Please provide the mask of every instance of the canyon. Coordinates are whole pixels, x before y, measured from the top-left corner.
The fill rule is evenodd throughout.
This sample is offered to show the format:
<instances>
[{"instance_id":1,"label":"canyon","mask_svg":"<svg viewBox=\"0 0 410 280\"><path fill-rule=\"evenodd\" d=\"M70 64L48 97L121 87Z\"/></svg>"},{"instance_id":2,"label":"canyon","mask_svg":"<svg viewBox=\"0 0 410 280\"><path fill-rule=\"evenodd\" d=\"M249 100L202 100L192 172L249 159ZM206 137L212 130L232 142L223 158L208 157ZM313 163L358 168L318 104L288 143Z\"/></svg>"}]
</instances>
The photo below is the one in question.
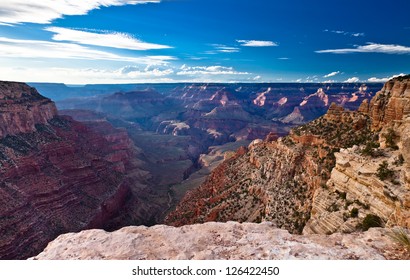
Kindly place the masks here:
<instances>
[{"instance_id":1,"label":"canyon","mask_svg":"<svg viewBox=\"0 0 410 280\"><path fill-rule=\"evenodd\" d=\"M139 167L140 163L137 159L138 151L124 129L118 129L103 121L89 125L78 122L67 116L59 116L53 102L41 96L35 89L20 83L0 82L0 114L2 121L0 145L0 197L1 201L0 212L1 216L0 223L1 232L0 255L2 259L25 258L42 250L48 242L62 233L90 228L100 227L108 229L120 227L126 219L138 221L142 216L145 221L158 206L152 203L148 205L142 200L135 198L145 191L150 174Z\"/></svg>"},{"instance_id":2,"label":"canyon","mask_svg":"<svg viewBox=\"0 0 410 280\"><path fill-rule=\"evenodd\" d=\"M188 192L176 209L166 217L165 222L170 225L177 226L215 221L222 222L230 221L249 222L270 221L276 226L297 234L332 234L336 232L350 233L367 229L369 225L380 227L398 227L408 228L410 224L409 205L410 185L408 179L408 135L410 96L410 77L406 76L390 80L370 101L364 100L357 111L351 111L332 103L327 113L318 119L293 129L288 136L277 139L256 140L249 145L238 150L234 156L226 160L216 168L199 188Z\"/></svg>"},{"instance_id":3,"label":"canyon","mask_svg":"<svg viewBox=\"0 0 410 280\"><path fill-rule=\"evenodd\" d=\"M270 253L266 256L236 248L246 258L362 258L396 258L366 247L365 238L393 248L393 243L386 241L389 230L373 230L359 234L360 243L346 246L365 246L365 253L332 251L330 247L363 230L363 222L370 215L378 216L381 227L409 227L407 150L408 79L404 77L390 81L375 95L382 85L338 84L155 84L146 85L90 86L69 89L77 98L62 98L66 91L58 92L62 85L38 84L40 88L52 89L57 99L58 112L52 101L25 84L4 82L0 83L1 125L0 153L2 197L1 217L2 241L0 245L0 258L25 258L38 254L48 242L61 234L95 228L115 232L89 231L65 235L50 244L52 251L60 249L78 237L87 245L92 235L107 237L115 248L121 242L145 242L147 237L135 241L134 233L158 234L158 230L170 236L196 235L217 228L228 236L234 228L241 228L238 238L255 239L252 233L268 226L278 238L258 237L291 250L297 244L312 243L313 251L303 255L304 247L295 255ZM58 253L48 258L99 258L93 253L78 253L85 249L78 244L71 248L76 252ZM208 256L199 252L168 255L160 258L224 258L213 248ZM110 252L103 258L155 258L153 254L126 256ZM377 177L378 168L386 161L390 177L383 180ZM318 244L322 234L330 235L328 244ZM115 231L126 226L151 226L162 223L170 226L138 227ZM164 244L173 239L157 236ZM317 255L324 246L330 251ZM229 221L236 221L244 224L233 224Z\"/></svg>"},{"instance_id":4,"label":"canyon","mask_svg":"<svg viewBox=\"0 0 410 280\"><path fill-rule=\"evenodd\" d=\"M213 150L234 151L242 145L246 146L256 139L263 138L272 133L278 136L286 136L292 127L310 121L324 114L332 102L347 108L357 109L363 100L370 99L382 85L378 84L251 84L151 84L129 85L87 85L83 87L64 87L60 85L36 84L45 94L57 98L57 105L61 113L71 116L81 122L86 111L98 112L99 118L103 118L117 127L125 128L136 146L140 148L145 170L152 174L153 185L163 200L168 196L167 191L172 198L170 205L173 209L186 191L197 188L220 162L223 155L205 159ZM162 222L164 215L159 215L155 222ZM69 98L62 98L67 92Z\"/></svg>"}]
</instances>

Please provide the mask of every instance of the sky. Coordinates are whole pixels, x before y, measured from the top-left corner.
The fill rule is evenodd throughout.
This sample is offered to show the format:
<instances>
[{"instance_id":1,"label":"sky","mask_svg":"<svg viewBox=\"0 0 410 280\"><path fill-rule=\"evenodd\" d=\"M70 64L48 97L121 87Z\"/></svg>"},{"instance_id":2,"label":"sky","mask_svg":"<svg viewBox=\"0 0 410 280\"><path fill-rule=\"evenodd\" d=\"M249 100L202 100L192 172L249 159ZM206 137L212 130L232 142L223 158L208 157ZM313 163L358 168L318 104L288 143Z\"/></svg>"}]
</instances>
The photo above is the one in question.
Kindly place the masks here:
<instances>
[{"instance_id":1,"label":"sky","mask_svg":"<svg viewBox=\"0 0 410 280\"><path fill-rule=\"evenodd\" d=\"M143 83L182 82L383 82L397 75L410 74L410 0L379 1L359 0L289 0L285 1L263 0L43 0L0 0L0 80L7 80L27 82L54 82L70 84Z\"/></svg>"}]
</instances>

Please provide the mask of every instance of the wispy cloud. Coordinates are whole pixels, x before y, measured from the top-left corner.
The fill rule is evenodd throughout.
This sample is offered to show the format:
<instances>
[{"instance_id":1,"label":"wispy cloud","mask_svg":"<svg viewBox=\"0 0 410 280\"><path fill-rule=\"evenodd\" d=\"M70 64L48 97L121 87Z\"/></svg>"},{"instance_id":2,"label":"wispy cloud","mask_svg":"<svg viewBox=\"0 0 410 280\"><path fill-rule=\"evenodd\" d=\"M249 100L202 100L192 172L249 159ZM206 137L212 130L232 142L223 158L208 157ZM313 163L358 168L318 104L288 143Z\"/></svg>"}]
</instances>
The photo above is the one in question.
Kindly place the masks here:
<instances>
[{"instance_id":1,"label":"wispy cloud","mask_svg":"<svg viewBox=\"0 0 410 280\"><path fill-rule=\"evenodd\" d=\"M134 66L126 66L118 70L119 73L127 75L127 77L134 78L145 77L145 78L154 76L155 77L159 77L168 76L174 73L174 70L171 68L152 66L154 65L150 65L142 69L140 67Z\"/></svg>"},{"instance_id":2,"label":"wispy cloud","mask_svg":"<svg viewBox=\"0 0 410 280\"><path fill-rule=\"evenodd\" d=\"M282 60L288 60L291 58L285 57L280 57L277 59Z\"/></svg>"},{"instance_id":3,"label":"wispy cloud","mask_svg":"<svg viewBox=\"0 0 410 280\"><path fill-rule=\"evenodd\" d=\"M107 83L116 83L155 82L159 83L164 82L173 82L172 69L152 67L139 69L138 67L131 66L127 66L119 69L79 68L59 67L36 68L24 67L15 68L5 67L0 67L0 76L4 79L16 81L31 82L54 82L72 84L87 84L92 83L96 84Z\"/></svg>"},{"instance_id":4,"label":"wispy cloud","mask_svg":"<svg viewBox=\"0 0 410 280\"><path fill-rule=\"evenodd\" d=\"M336 72L332 72L322 77L327 78L332 77L337 75L340 74L340 71L334 71Z\"/></svg>"},{"instance_id":5,"label":"wispy cloud","mask_svg":"<svg viewBox=\"0 0 410 280\"><path fill-rule=\"evenodd\" d=\"M71 29L58 27L48 27L44 30L54 33L52 39L56 41L67 41L82 44L116 48L122 49L139 50L163 49L172 48L169 46L144 42L134 38L127 34L121 33L99 33L80 30Z\"/></svg>"},{"instance_id":6,"label":"wispy cloud","mask_svg":"<svg viewBox=\"0 0 410 280\"><path fill-rule=\"evenodd\" d=\"M352 77L344 81L346 83L355 83L360 81L361 80L357 77Z\"/></svg>"},{"instance_id":7,"label":"wispy cloud","mask_svg":"<svg viewBox=\"0 0 410 280\"><path fill-rule=\"evenodd\" d=\"M352 32L343 31L339 30L331 30L325 29L324 32L329 32L342 35L356 37L364 37L365 35L365 33L357 32L358 33Z\"/></svg>"},{"instance_id":8,"label":"wispy cloud","mask_svg":"<svg viewBox=\"0 0 410 280\"><path fill-rule=\"evenodd\" d=\"M120 55L110 52L98 50L76 44L55 42L36 40L27 40L13 39L2 37L0 37L0 57L31 58L58 59L71 59L94 60L121 61L131 62L150 65L161 64L165 64L170 60L174 60L177 58L170 56L139 56L133 57Z\"/></svg>"},{"instance_id":9,"label":"wispy cloud","mask_svg":"<svg viewBox=\"0 0 410 280\"><path fill-rule=\"evenodd\" d=\"M386 82L391 79L402 76L405 76L405 74L403 73L400 74L391 76L392 77L386 77L382 78L372 77L368 79L368 82Z\"/></svg>"},{"instance_id":10,"label":"wispy cloud","mask_svg":"<svg viewBox=\"0 0 410 280\"><path fill-rule=\"evenodd\" d=\"M241 46L250 47L274 47L278 46L278 43L272 41L268 41L250 40L236 40Z\"/></svg>"},{"instance_id":11,"label":"wispy cloud","mask_svg":"<svg viewBox=\"0 0 410 280\"><path fill-rule=\"evenodd\" d=\"M363 46L359 46L357 45L353 48L335 49L321 50L315 52L317 53L329 53L338 54L361 53L373 53L396 54L410 54L410 47L399 45L387 44L367 43L367 45Z\"/></svg>"},{"instance_id":12,"label":"wispy cloud","mask_svg":"<svg viewBox=\"0 0 410 280\"><path fill-rule=\"evenodd\" d=\"M211 46L213 46L215 50L214 51L210 51L210 53L216 54L217 53L235 53L240 52L240 49L236 47L227 46L222 44L211 44Z\"/></svg>"},{"instance_id":13,"label":"wispy cloud","mask_svg":"<svg viewBox=\"0 0 410 280\"><path fill-rule=\"evenodd\" d=\"M7 24L32 23L46 24L51 22L56 19L61 18L66 15L70 16L73 15L86 15L89 11L103 7L143 4L150 3L158 3L162 0L86 0L81 1L57 0L44 0L38 1L16 0L1 0L0 5L0 23Z\"/></svg>"},{"instance_id":14,"label":"wispy cloud","mask_svg":"<svg viewBox=\"0 0 410 280\"><path fill-rule=\"evenodd\" d=\"M248 75L252 73L244 72L240 72L233 69L233 67L215 66L195 66L191 67L184 64L177 73L177 75Z\"/></svg>"}]
</instances>

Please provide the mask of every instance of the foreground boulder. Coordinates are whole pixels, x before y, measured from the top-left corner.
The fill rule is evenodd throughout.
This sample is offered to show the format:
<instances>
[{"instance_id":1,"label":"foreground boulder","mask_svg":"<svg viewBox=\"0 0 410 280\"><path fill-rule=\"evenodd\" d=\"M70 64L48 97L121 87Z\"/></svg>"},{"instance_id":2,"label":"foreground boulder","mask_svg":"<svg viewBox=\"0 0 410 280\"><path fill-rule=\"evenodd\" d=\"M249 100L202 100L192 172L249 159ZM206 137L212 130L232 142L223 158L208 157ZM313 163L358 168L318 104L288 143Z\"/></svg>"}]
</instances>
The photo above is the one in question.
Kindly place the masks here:
<instances>
[{"instance_id":1,"label":"foreground boulder","mask_svg":"<svg viewBox=\"0 0 410 280\"><path fill-rule=\"evenodd\" d=\"M284 230L278 229L268 222L260 224L230 222L226 223L212 223L183 226L178 228L162 225L158 225L150 228L142 226L136 227L127 227L111 233L100 230L88 230L77 233L71 233L62 235L50 243L44 251L32 259L82 259L101 259L168 260L194 259L201 260L233 259L237 260L246 259L386 259L404 258L403 254L389 236L390 230L375 227L364 233L343 234L337 233L329 236L317 235L292 235Z\"/></svg>"}]
</instances>

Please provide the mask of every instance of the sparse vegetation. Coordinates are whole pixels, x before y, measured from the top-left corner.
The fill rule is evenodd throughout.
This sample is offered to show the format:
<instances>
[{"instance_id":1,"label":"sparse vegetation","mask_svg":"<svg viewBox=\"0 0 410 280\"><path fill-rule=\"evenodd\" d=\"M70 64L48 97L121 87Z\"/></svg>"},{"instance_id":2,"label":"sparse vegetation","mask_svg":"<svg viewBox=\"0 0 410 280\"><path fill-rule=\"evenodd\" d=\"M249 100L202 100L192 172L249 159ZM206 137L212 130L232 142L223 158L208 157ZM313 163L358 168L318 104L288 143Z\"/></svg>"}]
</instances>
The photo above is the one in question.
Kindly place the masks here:
<instances>
[{"instance_id":1,"label":"sparse vegetation","mask_svg":"<svg viewBox=\"0 0 410 280\"><path fill-rule=\"evenodd\" d=\"M396 137L397 139L397 134L395 132L392 128L389 128L386 134L383 134L383 137L384 135L386 141L386 145L388 148L392 148L393 150L397 150L398 148L398 147L395 142Z\"/></svg>"},{"instance_id":2,"label":"sparse vegetation","mask_svg":"<svg viewBox=\"0 0 410 280\"><path fill-rule=\"evenodd\" d=\"M359 210L357 208L353 208L350 212L350 217L354 218L357 217L358 217Z\"/></svg>"},{"instance_id":3,"label":"sparse vegetation","mask_svg":"<svg viewBox=\"0 0 410 280\"><path fill-rule=\"evenodd\" d=\"M391 179L394 175L394 171L390 169L389 169L387 161L383 161L379 166L377 170L376 176L383 181L387 179Z\"/></svg>"},{"instance_id":4,"label":"sparse vegetation","mask_svg":"<svg viewBox=\"0 0 410 280\"><path fill-rule=\"evenodd\" d=\"M340 194L339 192L339 197L344 200L346 200L346 196L347 196L346 192L341 192Z\"/></svg>"},{"instance_id":5,"label":"sparse vegetation","mask_svg":"<svg viewBox=\"0 0 410 280\"><path fill-rule=\"evenodd\" d=\"M396 159L394 163L396 166L400 166L404 164L404 158L402 154L400 154L397 159Z\"/></svg>"},{"instance_id":6,"label":"sparse vegetation","mask_svg":"<svg viewBox=\"0 0 410 280\"><path fill-rule=\"evenodd\" d=\"M376 215L372 214L368 214L363 220L361 226L361 227L363 231L367 231L369 228L376 227L382 227L382 221L380 217Z\"/></svg>"},{"instance_id":7,"label":"sparse vegetation","mask_svg":"<svg viewBox=\"0 0 410 280\"><path fill-rule=\"evenodd\" d=\"M376 149L379 148L380 144L374 141L368 141L363 149L361 150L361 154L367 156L375 157L380 156L380 154L379 150Z\"/></svg>"},{"instance_id":8,"label":"sparse vegetation","mask_svg":"<svg viewBox=\"0 0 410 280\"><path fill-rule=\"evenodd\" d=\"M410 253L410 238L406 231L402 228L397 228L399 229L393 229L389 235L392 239L393 240L401 246L409 253Z\"/></svg>"}]
</instances>

